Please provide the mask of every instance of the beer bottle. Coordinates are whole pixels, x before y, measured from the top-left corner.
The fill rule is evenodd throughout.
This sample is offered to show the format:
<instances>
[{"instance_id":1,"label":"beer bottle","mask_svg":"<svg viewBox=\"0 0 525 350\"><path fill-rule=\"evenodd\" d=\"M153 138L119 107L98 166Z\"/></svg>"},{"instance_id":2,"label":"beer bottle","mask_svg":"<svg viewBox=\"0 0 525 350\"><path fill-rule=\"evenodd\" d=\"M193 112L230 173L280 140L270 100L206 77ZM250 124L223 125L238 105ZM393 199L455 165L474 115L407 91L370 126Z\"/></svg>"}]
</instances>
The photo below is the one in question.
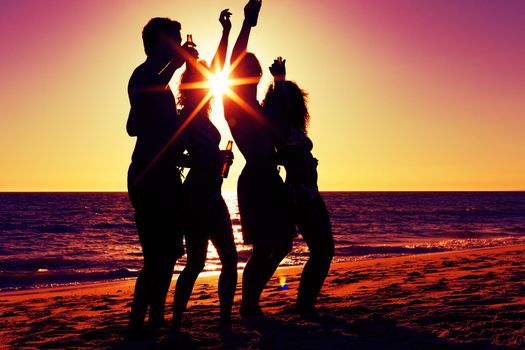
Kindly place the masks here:
<instances>
[{"instance_id":1,"label":"beer bottle","mask_svg":"<svg viewBox=\"0 0 525 350\"><path fill-rule=\"evenodd\" d=\"M195 45L192 38L192 34L187 34L187 43L189 48L191 48L195 47Z\"/></svg>"},{"instance_id":2,"label":"beer bottle","mask_svg":"<svg viewBox=\"0 0 525 350\"><path fill-rule=\"evenodd\" d=\"M221 171L221 175L223 178L227 178L229 173L230 165L228 161L225 161L223 164ZM229 140L226 147L226 151L230 151L232 150L233 142L234 141Z\"/></svg>"}]
</instances>

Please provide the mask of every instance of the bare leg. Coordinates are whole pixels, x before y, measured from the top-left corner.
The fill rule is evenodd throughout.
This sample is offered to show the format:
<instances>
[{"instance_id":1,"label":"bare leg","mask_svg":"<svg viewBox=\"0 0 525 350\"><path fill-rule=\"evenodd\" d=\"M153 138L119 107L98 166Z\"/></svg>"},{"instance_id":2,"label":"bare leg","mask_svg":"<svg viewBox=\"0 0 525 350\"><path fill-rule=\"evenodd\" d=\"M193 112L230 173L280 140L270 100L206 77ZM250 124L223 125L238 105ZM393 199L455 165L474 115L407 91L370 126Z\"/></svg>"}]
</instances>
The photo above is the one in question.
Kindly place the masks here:
<instances>
[{"instance_id":1,"label":"bare leg","mask_svg":"<svg viewBox=\"0 0 525 350\"><path fill-rule=\"evenodd\" d=\"M220 327L222 331L231 331L231 313L237 281L237 263L238 259L234 240L232 232L228 236L213 238L212 241L218 253L222 265L218 285L218 291L220 303Z\"/></svg>"},{"instance_id":2,"label":"bare leg","mask_svg":"<svg viewBox=\"0 0 525 350\"><path fill-rule=\"evenodd\" d=\"M162 259L159 264L157 264L152 269L153 280L151 286L152 291L149 314L148 325L154 327L161 327L164 323L164 311L166 298L173 274L173 270L175 262L168 259Z\"/></svg>"},{"instance_id":3,"label":"bare leg","mask_svg":"<svg viewBox=\"0 0 525 350\"><path fill-rule=\"evenodd\" d=\"M293 241L291 237L288 241L278 242L281 243L273 248L271 257L268 266L266 273L267 275L267 279L265 285L267 284L274 274L282 260L289 254L292 249L293 245Z\"/></svg>"},{"instance_id":4,"label":"bare leg","mask_svg":"<svg viewBox=\"0 0 525 350\"><path fill-rule=\"evenodd\" d=\"M333 237L330 225L330 221L326 207L322 199L319 194L312 202L303 203L299 209L300 221L299 225L302 235L306 242L310 251L310 257L303 270L301 277L297 301L297 310L301 312L310 312L315 310L315 305L319 294L330 267L331 261L334 255L334 246Z\"/></svg>"},{"instance_id":5,"label":"bare leg","mask_svg":"<svg viewBox=\"0 0 525 350\"><path fill-rule=\"evenodd\" d=\"M137 278L134 291L134 295L131 309L130 318L128 329L128 336L132 338L139 336L143 333L144 329L144 322L148 307L148 298L146 286L147 282L147 273L145 273L144 268L142 268Z\"/></svg>"},{"instance_id":6,"label":"bare leg","mask_svg":"<svg viewBox=\"0 0 525 350\"><path fill-rule=\"evenodd\" d=\"M183 313L187 306L189 300L196 280L203 269L205 264L208 242L207 238L197 237L191 237L191 235L186 235L187 257L187 263L177 280L174 299L173 314L173 320L172 329L176 331L180 329L180 325Z\"/></svg>"},{"instance_id":7,"label":"bare leg","mask_svg":"<svg viewBox=\"0 0 525 350\"><path fill-rule=\"evenodd\" d=\"M264 288L271 278L282 260L290 251L292 247L291 238L288 242L283 242L278 246L270 247L268 243L260 244L254 244L253 252L245 268L243 275L243 284L241 312L245 315L258 316L263 315L259 305L260 297Z\"/></svg>"},{"instance_id":8,"label":"bare leg","mask_svg":"<svg viewBox=\"0 0 525 350\"><path fill-rule=\"evenodd\" d=\"M242 283L242 291L241 314L246 315L262 315L259 305L259 299L262 291L267 281L266 278L265 268L268 264L271 256L271 248L263 245L253 244L253 251L247 263L243 272Z\"/></svg>"},{"instance_id":9,"label":"bare leg","mask_svg":"<svg viewBox=\"0 0 525 350\"><path fill-rule=\"evenodd\" d=\"M145 317L149 306L149 317L148 324L154 327L162 325L164 318L164 310L165 300L173 271L175 260L167 258L163 259L153 258L148 252L144 257L144 266L140 272L136 282L133 301L130 315L129 332L131 337L143 333Z\"/></svg>"}]
</instances>

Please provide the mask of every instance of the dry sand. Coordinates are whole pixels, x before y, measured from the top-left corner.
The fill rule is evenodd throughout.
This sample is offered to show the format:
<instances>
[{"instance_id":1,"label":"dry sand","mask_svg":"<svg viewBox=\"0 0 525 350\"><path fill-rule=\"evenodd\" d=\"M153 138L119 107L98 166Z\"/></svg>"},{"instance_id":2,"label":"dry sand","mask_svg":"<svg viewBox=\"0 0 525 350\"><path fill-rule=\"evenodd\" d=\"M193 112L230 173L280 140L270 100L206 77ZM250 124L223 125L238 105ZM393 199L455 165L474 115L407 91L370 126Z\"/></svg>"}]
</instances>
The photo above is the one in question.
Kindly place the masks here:
<instances>
[{"instance_id":1,"label":"dry sand","mask_svg":"<svg viewBox=\"0 0 525 350\"><path fill-rule=\"evenodd\" d=\"M183 323L183 333L175 338L162 333L158 338L136 343L123 342L133 289L134 280L23 292L0 294L0 348L24 349L35 348L174 349L459 349L525 349L525 246L509 247L398 257L333 265L319 302L320 310L318 314L304 317L294 314L292 310L297 291L300 268L280 269L266 288L262 300L263 308L270 317L265 323L250 324L240 320L238 313L239 289L234 308L234 336L221 338L217 331L218 311L217 276L199 277ZM282 290L278 277L286 277L288 289ZM169 302L174 297L170 289Z\"/></svg>"}]
</instances>

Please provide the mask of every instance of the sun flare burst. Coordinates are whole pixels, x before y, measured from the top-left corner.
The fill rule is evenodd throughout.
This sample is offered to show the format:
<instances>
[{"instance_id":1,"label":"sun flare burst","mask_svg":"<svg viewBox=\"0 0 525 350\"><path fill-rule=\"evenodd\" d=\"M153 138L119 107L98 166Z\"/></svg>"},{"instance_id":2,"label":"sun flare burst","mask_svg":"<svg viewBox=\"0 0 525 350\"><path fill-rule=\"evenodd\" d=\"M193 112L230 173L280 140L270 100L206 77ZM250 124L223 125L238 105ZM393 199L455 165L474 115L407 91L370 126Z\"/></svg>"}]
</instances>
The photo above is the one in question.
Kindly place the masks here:
<instances>
[{"instance_id":1,"label":"sun flare burst","mask_svg":"<svg viewBox=\"0 0 525 350\"><path fill-rule=\"evenodd\" d=\"M230 82L228 78L228 70L221 71L217 71L213 74L208 77L210 86L211 92L215 99L220 99L223 94L227 92L229 88Z\"/></svg>"},{"instance_id":2,"label":"sun flare burst","mask_svg":"<svg viewBox=\"0 0 525 350\"><path fill-rule=\"evenodd\" d=\"M232 67L223 69L222 71L217 69L215 72L191 59L185 51L180 53L187 58L194 69L198 70L205 79L200 81L181 83L178 89L197 90L205 90L206 92L201 100L198 104L186 118L182 124L158 153L150 162L146 168L138 176L135 183L138 183L142 178L169 148L186 128L193 119L206 105L211 100L214 106L212 113L212 119L217 120L220 116L224 117L222 107L222 97L225 95L250 115L262 123L264 123L264 119L256 109L240 97L231 87L239 85L252 84L258 82L260 78L253 78L229 79L230 74ZM234 67L239 63L235 62L231 65ZM217 112L220 108L221 112Z\"/></svg>"}]
</instances>

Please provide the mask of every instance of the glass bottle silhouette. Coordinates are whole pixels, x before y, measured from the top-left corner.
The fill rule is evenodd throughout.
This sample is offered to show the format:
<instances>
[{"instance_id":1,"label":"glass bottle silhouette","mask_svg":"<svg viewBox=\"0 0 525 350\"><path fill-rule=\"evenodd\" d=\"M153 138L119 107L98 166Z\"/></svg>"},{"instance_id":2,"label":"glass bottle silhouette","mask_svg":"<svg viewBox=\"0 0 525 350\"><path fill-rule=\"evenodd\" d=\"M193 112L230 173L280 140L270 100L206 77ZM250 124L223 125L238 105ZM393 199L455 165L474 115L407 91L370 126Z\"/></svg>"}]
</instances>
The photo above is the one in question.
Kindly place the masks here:
<instances>
[{"instance_id":1,"label":"glass bottle silhouette","mask_svg":"<svg viewBox=\"0 0 525 350\"><path fill-rule=\"evenodd\" d=\"M191 48L195 47L195 45L193 41L192 34L187 34L187 44L188 44L187 46Z\"/></svg>"},{"instance_id":2,"label":"glass bottle silhouette","mask_svg":"<svg viewBox=\"0 0 525 350\"><path fill-rule=\"evenodd\" d=\"M230 163L227 161L226 160L223 164L221 171L221 175L223 178L227 178L228 176L229 171L230 167ZM232 150L233 142L234 141L229 140L226 147L226 151L230 151Z\"/></svg>"}]
</instances>

